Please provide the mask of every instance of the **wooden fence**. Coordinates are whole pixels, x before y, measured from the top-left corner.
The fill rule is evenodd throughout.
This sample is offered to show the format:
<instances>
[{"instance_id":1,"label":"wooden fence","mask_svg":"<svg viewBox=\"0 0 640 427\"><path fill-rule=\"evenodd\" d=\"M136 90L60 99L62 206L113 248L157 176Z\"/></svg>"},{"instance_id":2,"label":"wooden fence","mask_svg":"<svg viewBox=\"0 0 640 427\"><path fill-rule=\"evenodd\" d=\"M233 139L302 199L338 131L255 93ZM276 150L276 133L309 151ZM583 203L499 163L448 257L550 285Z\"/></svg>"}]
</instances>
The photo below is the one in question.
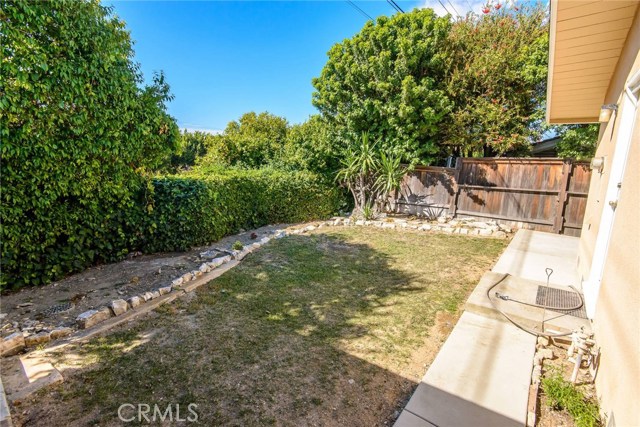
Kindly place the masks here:
<instances>
[{"instance_id":1,"label":"wooden fence","mask_svg":"<svg viewBox=\"0 0 640 427\"><path fill-rule=\"evenodd\" d=\"M578 236L581 230L591 174L588 163L549 158L458 158L455 168L429 167L420 166L405 176L394 204L396 212L432 217L444 215L474 217L492 219L519 227Z\"/></svg>"}]
</instances>

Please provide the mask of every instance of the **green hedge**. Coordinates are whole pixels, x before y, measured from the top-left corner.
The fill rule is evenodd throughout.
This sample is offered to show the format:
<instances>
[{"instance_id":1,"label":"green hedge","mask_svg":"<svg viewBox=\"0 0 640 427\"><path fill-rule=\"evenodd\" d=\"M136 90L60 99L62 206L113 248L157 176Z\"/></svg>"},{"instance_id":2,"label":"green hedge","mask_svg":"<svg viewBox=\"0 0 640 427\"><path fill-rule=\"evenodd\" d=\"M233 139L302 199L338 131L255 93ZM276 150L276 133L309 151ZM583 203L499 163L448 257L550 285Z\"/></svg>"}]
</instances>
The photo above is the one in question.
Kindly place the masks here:
<instances>
[{"instance_id":1,"label":"green hedge","mask_svg":"<svg viewBox=\"0 0 640 427\"><path fill-rule=\"evenodd\" d=\"M246 229L273 223L296 222L326 217L337 211L342 201L341 192L314 174L306 172L286 172L274 170L231 170L212 174L196 173L154 179L146 185L142 184L136 198L124 197L121 204L99 207L105 214L101 220L95 216L95 208L66 200L52 207L49 217L45 211L39 213L40 217L2 223L2 288L18 288L25 285L42 284L58 279L68 273L81 270L97 262L107 262L121 259L131 250L150 252L182 250L215 241L242 228ZM22 236L22 239L6 239L9 235ZM87 209L91 209L92 215L82 214Z\"/></svg>"},{"instance_id":2,"label":"green hedge","mask_svg":"<svg viewBox=\"0 0 640 427\"><path fill-rule=\"evenodd\" d=\"M245 170L227 172L210 176L197 174L169 177L154 180L155 202L152 218L155 230L143 244L142 249L146 252L184 250L192 246L211 242L238 231L242 228L247 229L275 223L297 222L325 217L337 211L340 206L341 196L339 191L323 183L318 176L307 172L285 172L273 170Z\"/></svg>"}]
</instances>

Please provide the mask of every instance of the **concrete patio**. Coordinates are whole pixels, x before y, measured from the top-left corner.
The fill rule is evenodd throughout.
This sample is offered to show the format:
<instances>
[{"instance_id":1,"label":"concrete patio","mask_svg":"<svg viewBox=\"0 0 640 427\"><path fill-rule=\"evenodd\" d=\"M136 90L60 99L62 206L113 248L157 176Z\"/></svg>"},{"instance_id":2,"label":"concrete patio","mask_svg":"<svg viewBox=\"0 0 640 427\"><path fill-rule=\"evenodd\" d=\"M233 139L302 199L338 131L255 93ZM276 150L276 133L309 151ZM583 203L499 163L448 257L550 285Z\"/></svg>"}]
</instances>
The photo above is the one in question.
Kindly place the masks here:
<instances>
[{"instance_id":1,"label":"concrete patio","mask_svg":"<svg viewBox=\"0 0 640 427\"><path fill-rule=\"evenodd\" d=\"M536 330L541 330L543 317L545 330L566 332L584 326L589 327L588 320L496 298L492 295L496 290L522 301L535 302L537 287L546 285L546 268L554 269L548 283L555 289L570 290L569 286L579 287L578 277L575 270L579 238L520 229L492 270L484 276L466 303L464 312L395 424L396 427L461 426L524 426L527 422L527 409L533 356L537 337L518 328L497 311L496 307L527 327ZM490 288L502 278L506 278L495 289ZM488 292L496 306L489 299Z\"/></svg>"}]
</instances>

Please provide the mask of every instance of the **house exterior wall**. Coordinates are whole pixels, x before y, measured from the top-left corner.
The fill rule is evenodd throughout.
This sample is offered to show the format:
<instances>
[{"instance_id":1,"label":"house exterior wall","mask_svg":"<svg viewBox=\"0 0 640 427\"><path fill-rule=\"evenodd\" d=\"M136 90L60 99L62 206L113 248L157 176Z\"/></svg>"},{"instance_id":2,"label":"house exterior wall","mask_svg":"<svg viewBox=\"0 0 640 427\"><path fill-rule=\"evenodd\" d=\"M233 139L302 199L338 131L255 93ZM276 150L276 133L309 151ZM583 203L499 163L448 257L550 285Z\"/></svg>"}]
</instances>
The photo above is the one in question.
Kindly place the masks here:
<instances>
[{"instance_id":1,"label":"house exterior wall","mask_svg":"<svg viewBox=\"0 0 640 427\"><path fill-rule=\"evenodd\" d=\"M603 411L616 426L640 426L640 329L640 207L640 109L636 109L636 124L624 174L603 273L593 324L596 340L601 352L600 365L596 380L596 386ZM584 281L589 276L601 214L605 204L605 197L614 150L619 130L616 126L622 113L621 109L608 123L602 125L596 157L604 157L605 163L602 174L593 171L579 250L578 270ZM637 13L606 96L605 103L616 103L621 106L625 82L640 69L640 20Z\"/></svg>"}]
</instances>

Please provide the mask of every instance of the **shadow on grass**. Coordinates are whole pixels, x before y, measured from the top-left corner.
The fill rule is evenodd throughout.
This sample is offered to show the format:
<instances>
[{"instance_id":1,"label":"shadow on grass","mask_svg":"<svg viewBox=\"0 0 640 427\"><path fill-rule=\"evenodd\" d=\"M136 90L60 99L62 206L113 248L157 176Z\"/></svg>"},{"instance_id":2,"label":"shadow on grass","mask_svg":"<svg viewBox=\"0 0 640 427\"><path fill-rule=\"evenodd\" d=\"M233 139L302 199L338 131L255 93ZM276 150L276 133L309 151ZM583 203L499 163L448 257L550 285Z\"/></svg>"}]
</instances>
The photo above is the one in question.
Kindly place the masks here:
<instances>
[{"instance_id":1,"label":"shadow on grass","mask_svg":"<svg viewBox=\"0 0 640 427\"><path fill-rule=\"evenodd\" d=\"M245 259L238 267L187 296L125 329L91 342L78 349L81 356L97 362L90 369L66 370L67 381L34 411L34 426L66 423L120 425L116 410L124 403L166 406L197 404L201 425L380 425L394 417L418 383L403 373L416 349L422 345L438 311L455 311L469 290L451 278L460 276L447 267L449 248L436 244L432 247L416 246L414 239L394 241L394 234L372 231L362 236L347 232L293 236L275 242Z\"/></svg>"}]
</instances>

